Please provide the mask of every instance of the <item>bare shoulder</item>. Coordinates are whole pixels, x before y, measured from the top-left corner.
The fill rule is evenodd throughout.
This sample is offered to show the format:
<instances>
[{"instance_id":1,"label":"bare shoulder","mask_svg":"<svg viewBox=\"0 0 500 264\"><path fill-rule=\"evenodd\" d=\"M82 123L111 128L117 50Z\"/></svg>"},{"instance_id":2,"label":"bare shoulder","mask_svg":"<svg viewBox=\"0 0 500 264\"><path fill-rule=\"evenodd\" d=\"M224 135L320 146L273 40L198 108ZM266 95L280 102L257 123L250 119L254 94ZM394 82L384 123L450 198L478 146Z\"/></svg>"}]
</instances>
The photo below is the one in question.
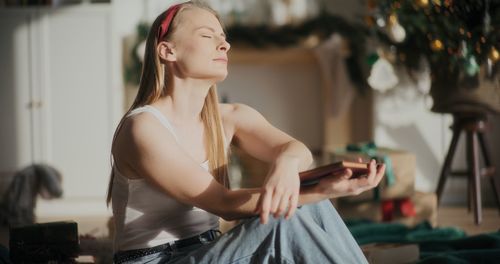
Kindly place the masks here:
<instances>
[{"instance_id":1,"label":"bare shoulder","mask_svg":"<svg viewBox=\"0 0 500 264\"><path fill-rule=\"evenodd\" d=\"M258 111L251 107L245 104L239 103L234 103L230 104L220 104L220 108L221 114L223 121L226 121L236 126L238 123L244 123L256 120L263 117Z\"/></svg>"},{"instance_id":2,"label":"bare shoulder","mask_svg":"<svg viewBox=\"0 0 500 264\"><path fill-rule=\"evenodd\" d=\"M125 170L138 159L137 153L141 153L148 152L152 146L155 146L161 144L175 144L175 138L167 133L165 133L165 129L161 124L153 115L146 113L140 113L135 115L125 118L116 135L112 148L113 157L119 168Z\"/></svg>"},{"instance_id":3,"label":"bare shoulder","mask_svg":"<svg viewBox=\"0 0 500 264\"><path fill-rule=\"evenodd\" d=\"M140 113L133 116L125 118L121 127L116 136L116 145L118 148L121 144L119 143L126 143L123 145L130 145L127 143L139 144L150 137L154 137L159 132L155 132L162 128L159 122L152 115L145 113Z\"/></svg>"},{"instance_id":4,"label":"bare shoulder","mask_svg":"<svg viewBox=\"0 0 500 264\"><path fill-rule=\"evenodd\" d=\"M231 118L235 111L238 104L232 103L220 103L219 106L220 113L222 118Z\"/></svg>"}]
</instances>

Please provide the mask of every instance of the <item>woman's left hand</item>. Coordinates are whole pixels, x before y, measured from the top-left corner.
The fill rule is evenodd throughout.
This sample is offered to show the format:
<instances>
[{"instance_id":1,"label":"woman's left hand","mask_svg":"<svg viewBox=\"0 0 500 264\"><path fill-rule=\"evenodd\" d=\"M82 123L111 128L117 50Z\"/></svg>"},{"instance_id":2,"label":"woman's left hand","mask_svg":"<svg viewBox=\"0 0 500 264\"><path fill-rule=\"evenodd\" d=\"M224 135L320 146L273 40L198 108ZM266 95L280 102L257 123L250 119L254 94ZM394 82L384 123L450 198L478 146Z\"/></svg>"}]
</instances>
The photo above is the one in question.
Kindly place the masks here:
<instances>
[{"instance_id":1,"label":"woman's left hand","mask_svg":"<svg viewBox=\"0 0 500 264\"><path fill-rule=\"evenodd\" d=\"M299 160L295 158L281 158L276 161L271 168L263 186L257 210L260 214L261 223L266 225L270 213L276 218L286 213L284 218L289 219L294 213L298 204L300 186L299 169Z\"/></svg>"},{"instance_id":2,"label":"woman's left hand","mask_svg":"<svg viewBox=\"0 0 500 264\"><path fill-rule=\"evenodd\" d=\"M319 192L325 195L329 198L335 198L344 196L357 195L365 191L373 188L377 186L385 174L385 163L377 167L375 160L371 160L369 164L369 170L368 175L355 178L351 178L352 174L352 170L346 169L340 172L337 172L321 179L317 186Z\"/></svg>"}]
</instances>

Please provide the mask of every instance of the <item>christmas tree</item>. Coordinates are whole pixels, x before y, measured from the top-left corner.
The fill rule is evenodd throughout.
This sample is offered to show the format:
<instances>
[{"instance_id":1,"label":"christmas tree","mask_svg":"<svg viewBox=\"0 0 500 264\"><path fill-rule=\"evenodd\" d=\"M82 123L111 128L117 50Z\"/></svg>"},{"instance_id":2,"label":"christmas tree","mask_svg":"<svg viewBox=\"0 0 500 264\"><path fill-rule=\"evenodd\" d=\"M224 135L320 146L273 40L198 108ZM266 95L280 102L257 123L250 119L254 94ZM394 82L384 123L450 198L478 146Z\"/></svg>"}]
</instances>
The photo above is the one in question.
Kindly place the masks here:
<instances>
[{"instance_id":1,"label":"christmas tree","mask_svg":"<svg viewBox=\"0 0 500 264\"><path fill-rule=\"evenodd\" d=\"M424 63L429 65L432 83L431 93L434 98L434 110L438 112L455 111L448 109L450 105L459 102L466 105L480 105L485 107L489 110L500 111L500 88L498 72L500 67L500 0L368 0L369 13L367 21L374 35L380 43L389 47L395 55L394 65L402 64L410 70L419 70ZM449 99L450 95L457 95L455 99Z\"/></svg>"}]
</instances>

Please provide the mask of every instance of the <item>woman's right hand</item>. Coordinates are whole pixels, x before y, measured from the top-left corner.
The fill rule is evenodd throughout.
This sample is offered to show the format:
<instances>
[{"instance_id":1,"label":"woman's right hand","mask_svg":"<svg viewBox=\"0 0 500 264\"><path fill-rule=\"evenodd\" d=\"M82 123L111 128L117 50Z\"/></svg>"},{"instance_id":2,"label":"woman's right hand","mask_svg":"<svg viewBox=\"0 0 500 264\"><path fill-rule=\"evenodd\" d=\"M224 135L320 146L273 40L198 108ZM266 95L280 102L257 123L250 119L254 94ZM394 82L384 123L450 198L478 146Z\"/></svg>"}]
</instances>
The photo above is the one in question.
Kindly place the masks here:
<instances>
[{"instance_id":1,"label":"woman's right hand","mask_svg":"<svg viewBox=\"0 0 500 264\"><path fill-rule=\"evenodd\" d=\"M321 179L317 187L321 193L329 197L329 198L333 198L345 196L356 195L373 188L377 186L381 180L385 172L385 164L383 164L377 168L375 160L371 160L369 166L369 171L368 175L356 178L351 178L352 172L349 168L343 171Z\"/></svg>"}]
</instances>

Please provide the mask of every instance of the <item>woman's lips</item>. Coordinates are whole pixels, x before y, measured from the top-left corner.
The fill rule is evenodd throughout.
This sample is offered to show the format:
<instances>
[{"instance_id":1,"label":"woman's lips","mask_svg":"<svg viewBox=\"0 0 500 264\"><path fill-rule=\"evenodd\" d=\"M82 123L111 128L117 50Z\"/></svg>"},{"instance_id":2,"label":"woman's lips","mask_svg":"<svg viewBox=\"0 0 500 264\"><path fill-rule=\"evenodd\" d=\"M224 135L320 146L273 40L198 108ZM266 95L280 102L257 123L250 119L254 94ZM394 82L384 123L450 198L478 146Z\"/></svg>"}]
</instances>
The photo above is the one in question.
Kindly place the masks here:
<instances>
[{"instance_id":1,"label":"woman's lips","mask_svg":"<svg viewBox=\"0 0 500 264\"><path fill-rule=\"evenodd\" d=\"M227 58L217 58L213 60L217 62L227 63L228 62Z\"/></svg>"}]
</instances>

